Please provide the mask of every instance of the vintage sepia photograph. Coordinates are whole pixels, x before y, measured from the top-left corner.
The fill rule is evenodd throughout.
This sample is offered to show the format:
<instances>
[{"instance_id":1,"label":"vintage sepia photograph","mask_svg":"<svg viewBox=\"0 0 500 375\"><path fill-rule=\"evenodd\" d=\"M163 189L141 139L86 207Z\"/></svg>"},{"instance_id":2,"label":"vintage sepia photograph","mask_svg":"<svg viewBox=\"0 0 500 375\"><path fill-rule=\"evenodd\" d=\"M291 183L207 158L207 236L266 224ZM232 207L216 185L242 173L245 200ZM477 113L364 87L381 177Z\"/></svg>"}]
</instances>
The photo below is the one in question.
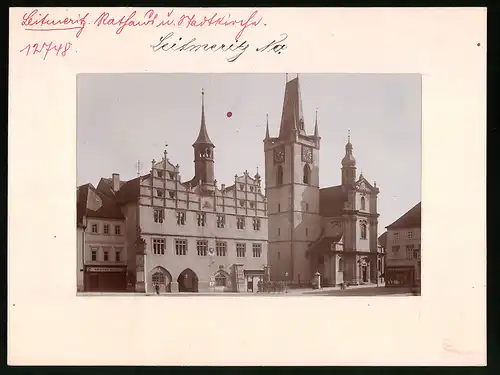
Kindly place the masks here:
<instances>
[{"instance_id":1,"label":"vintage sepia photograph","mask_svg":"<svg viewBox=\"0 0 500 375\"><path fill-rule=\"evenodd\" d=\"M77 74L77 108L76 291L78 295L104 295L129 293L158 296L202 295L219 296L420 296L421 266L421 156L422 88L420 74L313 74L303 73L191 74L143 73L89 74Z\"/></svg>"}]
</instances>

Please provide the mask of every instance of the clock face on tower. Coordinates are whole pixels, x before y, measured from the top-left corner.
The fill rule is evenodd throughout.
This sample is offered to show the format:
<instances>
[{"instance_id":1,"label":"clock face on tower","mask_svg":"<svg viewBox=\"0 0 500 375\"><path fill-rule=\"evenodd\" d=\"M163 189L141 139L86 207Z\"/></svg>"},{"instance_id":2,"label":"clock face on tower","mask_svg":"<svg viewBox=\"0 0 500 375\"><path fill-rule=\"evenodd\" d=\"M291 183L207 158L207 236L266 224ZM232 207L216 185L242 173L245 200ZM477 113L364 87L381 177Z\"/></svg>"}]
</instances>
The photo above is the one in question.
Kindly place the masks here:
<instances>
[{"instance_id":1,"label":"clock face on tower","mask_svg":"<svg viewBox=\"0 0 500 375\"><path fill-rule=\"evenodd\" d=\"M313 159L312 150L310 147L303 146L302 149L302 161L303 161L307 163L312 163Z\"/></svg>"},{"instance_id":2,"label":"clock face on tower","mask_svg":"<svg viewBox=\"0 0 500 375\"><path fill-rule=\"evenodd\" d=\"M274 150L274 162L277 163L282 163L285 159L285 153L283 149L282 148L278 148Z\"/></svg>"}]
</instances>

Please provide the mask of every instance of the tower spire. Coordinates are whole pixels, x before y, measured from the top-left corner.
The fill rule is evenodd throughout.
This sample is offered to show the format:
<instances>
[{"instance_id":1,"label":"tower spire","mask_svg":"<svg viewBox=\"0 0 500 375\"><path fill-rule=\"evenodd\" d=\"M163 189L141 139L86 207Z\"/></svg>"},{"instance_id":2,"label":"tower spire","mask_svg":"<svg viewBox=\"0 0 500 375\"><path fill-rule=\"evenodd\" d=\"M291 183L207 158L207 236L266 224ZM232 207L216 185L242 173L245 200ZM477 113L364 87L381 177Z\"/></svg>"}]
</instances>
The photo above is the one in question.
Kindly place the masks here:
<instances>
[{"instance_id":1,"label":"tower spire","mask_svg":"<svg viewBox=\"0 0 500 375\"><path fill-rule=\"evenodd\" d=\"M211 147L215 147L209 138L206 126L205 112L204 99L204 91L203 87L201 93L202 99L201 118L201 122L200 129L198 137L193 145L194 146L199 144L213 146Z\"/></svg>"},{"instance_id":2,"label":"tower spire","mask_svg":"<svg viewBox=\"0 0 500 375\"><path fill-rule=\"evenodd\" d=\"M341 162L342 166L342 185L351 185L355 183L356 177L356 161L353 155L353 149L350 138L350 130L348 130L348 141L345 147L345 155Z\"/></svg>"},{"instance_id":3,"label":"tower spire","mask_svg":"<svg viewBox=\"0 0 500 375\"><path fill-rule=\"evenodd\" d=\"M305 135L303 115L301 97L300 91L299 78L297 77L286 83L283 106L280 128L279 137L283 139L287 139L298 130L300 134Z\"/></svg>"}]
</instances>

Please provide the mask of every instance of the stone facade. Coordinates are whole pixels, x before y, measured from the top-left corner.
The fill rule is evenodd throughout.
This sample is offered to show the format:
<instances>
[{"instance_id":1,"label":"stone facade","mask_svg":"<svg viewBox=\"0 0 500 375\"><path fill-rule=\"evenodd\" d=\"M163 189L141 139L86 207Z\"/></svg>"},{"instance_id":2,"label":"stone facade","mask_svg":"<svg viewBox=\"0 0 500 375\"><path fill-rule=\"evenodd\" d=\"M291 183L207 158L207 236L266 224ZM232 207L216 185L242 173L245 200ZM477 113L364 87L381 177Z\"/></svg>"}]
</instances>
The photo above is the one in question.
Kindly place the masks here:
<instances>
[{"instance_id":1,"label":"stone facade","mask_svg":"<svg viewBox=\"0 0 500 375\"><path fill-rule=\"evenodd\" d=\"M128 255L127 263L128 273L134 281L136 291L151 293L228 291L233 292L256 292L258 281L263 279L267 263L267 245L268 231L266 198L261 189L261 178L258 172L252 177L247 171L235 176L230 186L218 185L215 179L215 147L208 135L204 106L204 93L202 93L201 123L198 137L192 146L194 154L194 178L183 182L180 175L180 166L171 162L165 150L159 161L153 159L149 174L125 182L119 181L119 175L114 174L113 178L101 179L97 189L119 205L125 218L125 235Z\"/></svg>"},{"instance_id":2,"label":"stone facade","mask_svg":"<svg viewBox=\"0 0 500 375\"><path fill-rule=\"evenodd\" d=\"M320 189L319 173L320 167L319 160L320 140L317 115L313 134L307 134L304 124L299 81L298 77L287 82L279 135L271 138L268 124L264 144L266 166L266 194L268 201L269 233L269 261L272 278L276 280L286 280L294 284L309 283L314 273L319 272L322 276L324 285L336 285L343 282L353 284L377 282L383 270L379 266L382 255L377 243L378 222L377 201L379 190L375 184L371 184L362 176L356 177L356 162L352 153L353 148L349 137L344 158L341 163L341 185Z\"/></svg>"}]
</instances>

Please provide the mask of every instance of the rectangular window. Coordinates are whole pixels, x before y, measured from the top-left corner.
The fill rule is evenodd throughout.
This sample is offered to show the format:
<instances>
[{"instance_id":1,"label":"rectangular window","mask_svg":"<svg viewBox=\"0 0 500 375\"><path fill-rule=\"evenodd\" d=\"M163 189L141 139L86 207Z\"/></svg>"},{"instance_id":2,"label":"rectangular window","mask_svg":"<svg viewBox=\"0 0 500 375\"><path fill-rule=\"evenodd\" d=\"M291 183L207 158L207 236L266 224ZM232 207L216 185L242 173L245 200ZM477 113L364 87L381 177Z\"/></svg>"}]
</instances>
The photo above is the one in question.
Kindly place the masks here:
<instances>
[{"instance_id":1,"label":"rectangular window","mask_svg":"<svg viewBox=\"0 0 500 375\"><path fill-rule=\"evenodd\" d=\"M157 223L163 223L164 219L164 210L162 209L154 209L154 222Z\"/></svg>"},{"instance_id":2,"label":"rectangular window","mask_svg":"<svg viewBox=\"0 0 500 375\"><path fill-rule=\"evenodd\" d=\"M159 178L163 178L163 174L164 175L162 170L157 170L157 175Z\"/></svg>"},{"instance_id":3,"label":"rectangular window","mask_svg":"<svg viewBox=\"0 0 500 375\"><path fill-rule=\"evenodd\" d=\"M186 255L187 253L187 241L183 239L176 239L175 242L175 247L176 255Z\"/></svg>"},{"instance_id":4,"label":"rectangular window","mask_svg":"<svg viewBox=\"0 0 500 375\"><path fill-rule=\"evenodd\" d=\"M413 233L412 231L408 231L407 236L409 240L412 240L413 238Z\"/></svg>"},{"instance_id":5,"label":"rectangular window","mask_svg":"<svg viewBox=\"0 0 500 375\"><path fill-rule=\"evenodd\" d=\"M201 212L197 213L197 223L199 227L204 227L206 224L206 214Z\"/></svg>"},{"instance_id":6,"label":"rectangular window","mask_svg":"<svg viewBox=\"0 0 500 375\"><path fill-rule=\"evenodd\" d=\"M276 211L281 212L281 207L279 203L278 206L278 210Z\"/></svg>"},{"instance_id":7,"label":"rectangular window","mask_svg":"<svg viewBox=\"0 0 500 375\"><path fill-rule=\"evenodd\" d=\"M97 261L97 249L92 249L91 252L91 260L93 261Z\"/></svg>"},{"instance_id":8,"label":"rectangular window","mask_svg":"<svg viewBox=\"0 0 500 375\"><path fill-rule=\"evenodd\" d=\"M343 272L344 270L344 263L343 258L339 257L338 270L339 272Z\"/></svg>"},{"instance_id":9,"label":"rectangular window","mask_svg":"<svg viewBox=\"0 0 500 375\"><path fill-rule=\"evenodd\" d=\"M200 256L207 256L208 246L208 241L204 240L198 240L197 243L197 255Z\"/></svg>"},{"instance_id":10,"label":"rectangular window","mask_svg":"<svg viewBox=\"0 0 500 375\"><path fill-rule=\"evenodd\" d=\"M237 243L236 245L236 249L237 257L241 258L244 257L245 257L246 249L246 244L244 243Z\"/></svg>"},{"instance_id":11,"label":"rectangular window","mask_svg":"<svg viewBox=\"0 0 500 375\"><path fill-rule=\"evenodd\" d=\"M395 232L394 235L393 241L395 242L399 241L399 232Z\"/></svg>"},{"instance_id":12,"label":"rectangular window","mask_svg":"<svg viewBox=\"0 0 500 375\"><path fill-rule=\"evenodd\" d=\"M220 228L224 228L225 226L225 215L219 214L217 216L217 227Z\"/></svg>"},{"instance_id":13,"label":"rectangular window","mask_svg":"<svg viewBox=\"0 0 500 375\"><path fill-rule=\"evenodd\" d=\"M109 262L109 252L108 250L104 250L103 253L103 260L107 262L108 260Z\"/></svg>"},{"instance_id":14,"label":"rectangular window","mask_svg":"<svg viewBox=\"0 0 500 375\"><path fill-rule=\"evenodd\" d=\"M407 245L406 248L406 259L410 260L414 258L413 257L414 245Z\"/></svg>"},{"instance_id":15,"label":"rectangular window","mask_svg":"<svg viewBox=\"0 0 500 375\"><path fill-rule=\"evenodd\" d=\"M395 254L399 252L400 246L392 246L392 252Z\"/></svg>"},{"instance_id":16,"label":"rectangular window","mask_svg":"<svg viewBox=\"0 0 500 375\"><path fill-rule=\"evenodd\" d=\"M240 184L240 190L242 190L243 192L244 188L244 184Z\"/></svg>"},{"instance_id":17,"label":"rectangular window","mask_svg":"<svg viewBox=\"0 0 500 375\"><path fill-rule=\"evenodd\" d=\"M226 256L227 254L227 242L221 241L217 241L216 244L216 256Z\"/></svg>"},{"instance_id":18,"label":"rectangular window","mask_svg":"<svg viewBox=\"0 0 500 375\"><path fill-rule=\"evenodd\" d=\"M253 228L255 231L259 231L261 227L261 222L260 218L253 218Z\"/></svg>"},{"instance_id":19,"label":"rectangular window","mask_svg":"<svg viewBox=\"0 0 500 375\"><path fill-rule=\"evenodd\" d=\"M245 218L243 217L237 217L237 229L244 229L245 227Z\"/></svg>"},{"instance_id":20,"label":"rectangular window","mask_svg":"<svg viewBox=\"0 0 500 375\"><path fill-rule=\"evenodd\" d=\"M253 192L254 192L254 187L252 186L250 186L250 191Z\"/></svg>"},{"instance_id":21,"label":"rectangular window","mask_svg":"<svg viewBox=\"0 0 500 375\"><path fill-rule=\"evenodd\" d=\"M120 262L121 260L121 251L120 249L116 249L115 252L115 260L116 262Z\"/></svg>"},{"instance_id":22,"label":"rectangular window","mask_svg":"<svg viewBox=\"0 0 500 375\"><path fill-rule=\"evenodd\" d=\"M419 249L415 249L413 253L414 259L420 259L420 251Z\"/></svg>"},{"instance_id":23,"label":"rectangular window","mask_svg":"<svg viewBox=\"0 0 500 375\"><path fill-rule=\"evenodd\" d=\"M96 224L92 224L92 225L91 229L92 233L98 233L98 225Z\"/></svg>"},{"instance_id":24,"label":"rectangular window","mask_svg":"<svg viewBox=\"0 0 500 375\"><path fill-rule=\"evenodd\" d=\"M161 189L156 189L157 195L159 197L163 197L164 195L164 191Z\"/></svg>"},{"instance_id":25,"label":"rectangular window","mask_svg":"<svg viewBox=\"0 0 500 375\"><path fill-rule=\"evenodd\" d=\"M185 225L186 223L186 212L180 211L176 213L177 221L177 225Z\"/></svg>"},{"instance_id":26,"label":"rectangular window","mask_svg":"<svg viewBox=\"0 0 500 375\"><path fill-rule=\"evenodd\" d=\"M308 234L308 228L305 228L305 235L307 238Z\"/></svg>"},{"instance_id":27,"label":"rectangular window","mask_svg":"<svg viewBox=\"0 0 500 375\"><path fill-rule=\"evenodd\" d=\"M261 257L262 253L262 245L260 244L253 244L252 247L253 256L254 258L259 257Z\"/></svg>"},{"instance_id":28,"label":"rectangular window","mask_svg":"<svg viewBox=\"0 0 500 375\"><path fill-rule=\"evenodd\" d=\"M176 197L176 192L171 190L169 190L168 193L170 198L173 199Z\"/></svg>"},{"instance_id":29,"label":"rectangular window","mask_svg":"<svg viewBox=\"0 0 500 375\"><path fill-rule=\"evenodd\" d=\"M168 174L169 178L173 180L174 178L175 180L175 174L172 172L168 172Z\"/></svg>"},{"instance_id":30,"label":"rectangular window","mask_svg":"<svg viewBox=\"0 0 500 375\"><path fill-rule=\"evenodd\" d=\"M103 229L103 233L105 234L109 234L109 224L104 224Z\"/></svg>"},{"instance_id":31,"label":"rectangular window","mask_svg":"<svg viewBox=\"0 0 500 375\"><path fill-rule=\"evenodd\" d=\"M156 238L152 240L153 250L153 254L156 255L164 255L165 251L165 239L160 238Z\"/></svg>"},{"instance_id":32,"label":"rectangular window","mask_svg":"<svg viewBox=\"0 0 500 375\"><path fill-rule=\"evenodd\" d=\"M278 236L280 236L280 228L278 228Z\"/></svg>"},{"instance_id":33,"label":"rectangular window","mask_svg":"<svg viewBox=\"0 0 500 375\"><path fill-rule=\"evenodd\" d=\"M121 235L121 226L119 225L115 225L114 230L115 228L115 235Z\"/></svg>"}]
</instances>

